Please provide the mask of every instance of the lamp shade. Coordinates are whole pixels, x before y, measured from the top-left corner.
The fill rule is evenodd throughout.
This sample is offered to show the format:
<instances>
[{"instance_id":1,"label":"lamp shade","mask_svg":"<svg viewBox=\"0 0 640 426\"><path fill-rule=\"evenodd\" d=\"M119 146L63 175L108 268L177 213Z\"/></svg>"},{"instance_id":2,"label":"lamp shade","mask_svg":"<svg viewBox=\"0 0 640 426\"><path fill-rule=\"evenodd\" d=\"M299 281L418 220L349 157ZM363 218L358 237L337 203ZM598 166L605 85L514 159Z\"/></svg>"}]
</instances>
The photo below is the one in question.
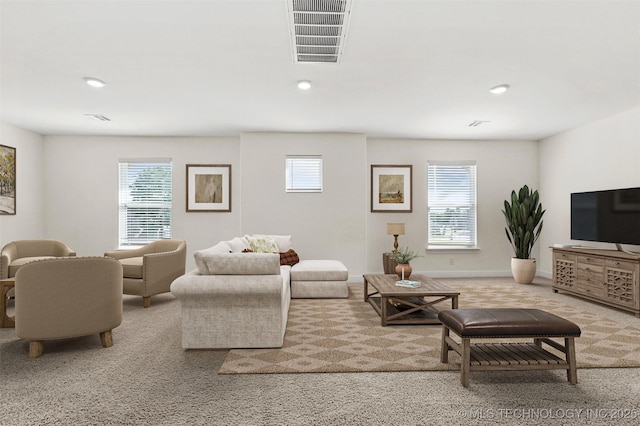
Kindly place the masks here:
<instances>
[{"instance_id":1,"label":"lamp shade","mask_svg":"<svg viewBox=\"0 0 640 426\"><path fill-rule=\"evenodd\" d=\"M390 235L404 235L405 233L405 224L403 223L387 223L387 234Z\"/></svg>"}]
</instances>

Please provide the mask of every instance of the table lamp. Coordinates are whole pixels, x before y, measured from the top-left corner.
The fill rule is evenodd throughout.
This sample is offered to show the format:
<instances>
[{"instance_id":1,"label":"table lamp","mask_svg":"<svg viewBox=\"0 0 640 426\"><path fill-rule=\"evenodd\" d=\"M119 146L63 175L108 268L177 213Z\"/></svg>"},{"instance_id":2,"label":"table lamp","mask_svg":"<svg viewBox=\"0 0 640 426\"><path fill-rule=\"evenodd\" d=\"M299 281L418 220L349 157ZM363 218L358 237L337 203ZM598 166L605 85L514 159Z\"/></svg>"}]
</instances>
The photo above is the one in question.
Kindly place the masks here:
<instances>
[{"instance_id":1,"label":"table lamp","mask_svg":"<svg viewBox=\"0 0 640 426\"><path fill-rule=\"evenodd\" d=\"M394 252L397 252L398 246L398 236L400 235L404 235L405 233L405 224L403 223L387 223L387 234L389 235L393 235L394 237Z\"/></svg>"}]
</instances>

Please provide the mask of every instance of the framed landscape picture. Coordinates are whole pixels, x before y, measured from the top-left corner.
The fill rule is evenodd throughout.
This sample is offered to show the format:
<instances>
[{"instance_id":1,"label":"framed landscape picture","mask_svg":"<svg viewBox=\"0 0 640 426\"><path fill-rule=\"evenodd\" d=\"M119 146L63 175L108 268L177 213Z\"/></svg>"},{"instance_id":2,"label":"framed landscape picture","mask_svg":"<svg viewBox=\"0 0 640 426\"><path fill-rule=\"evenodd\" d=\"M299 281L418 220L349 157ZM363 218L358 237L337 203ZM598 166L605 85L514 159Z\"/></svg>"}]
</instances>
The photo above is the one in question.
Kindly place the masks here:
<instances>
[{"instance_id":1,"label":"framed landscape picture","mask_svg":"<svg viewBox=\"0 0 640 426\"><path fill-rule=\"evenodd\" d=\"M214 165L186 164L187 186L187 199L186 212L231 212L231 165Z\"/></svg>"},{"instance_id":2,"label":"framed landscape picture","mask_svg":"<svg viewBox=\"0 0 640 426\"><path fill-rule=\"evenodd\" d=\"M412 165L371 165L371 212L412 212Z\"/></svg>"},{"instance_id":3,"label":"framed landscape picture","mask_svg":"<svg viewBox=\"0 0 640 426\"><path fill-rule=\"evenodd\" d=\"M16 215L16 148L3 145L0 145L0 215Z\"/></svg>"}]
</instances>

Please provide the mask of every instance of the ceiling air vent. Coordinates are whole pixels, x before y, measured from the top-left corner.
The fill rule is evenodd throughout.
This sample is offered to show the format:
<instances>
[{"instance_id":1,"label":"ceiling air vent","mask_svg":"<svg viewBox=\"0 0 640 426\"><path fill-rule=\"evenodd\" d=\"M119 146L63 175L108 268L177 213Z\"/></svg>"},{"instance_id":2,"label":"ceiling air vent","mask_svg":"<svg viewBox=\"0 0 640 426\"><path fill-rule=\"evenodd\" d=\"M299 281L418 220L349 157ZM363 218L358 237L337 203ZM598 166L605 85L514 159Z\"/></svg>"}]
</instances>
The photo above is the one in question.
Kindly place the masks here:
<instances>
[{"instance_id":1,"label":"ceiling air vent","mask_svg":"<svg viewBox=\"0 0 640 426\"><path fill-rule=\"evenodd\" d=\"M485 123L489 123L491 121L485 120L476 120L468 124L469 127L477 127Z\"/></svg>"},{"instance_id":2,"label":"ceiling air vent","mask_svg":"<svg viewBox=\"0 0 640 426\"><path fill-rule=\"evenodd\" d=\"M288 6L294 63L340 63L345 43L347 26L349 19L352 0L288 0Z\"/></svg>"},{"instance_id":3,"label":"ceiling air vent","mask_svg":"<svg viewBox=\"0 0 640 426\"><path fill-rule=\"evenodd\" d=\"M87 117L95 120L102 121L111 121L111 119L101 114L83 114Z\"/></svg>"}]
</instances>

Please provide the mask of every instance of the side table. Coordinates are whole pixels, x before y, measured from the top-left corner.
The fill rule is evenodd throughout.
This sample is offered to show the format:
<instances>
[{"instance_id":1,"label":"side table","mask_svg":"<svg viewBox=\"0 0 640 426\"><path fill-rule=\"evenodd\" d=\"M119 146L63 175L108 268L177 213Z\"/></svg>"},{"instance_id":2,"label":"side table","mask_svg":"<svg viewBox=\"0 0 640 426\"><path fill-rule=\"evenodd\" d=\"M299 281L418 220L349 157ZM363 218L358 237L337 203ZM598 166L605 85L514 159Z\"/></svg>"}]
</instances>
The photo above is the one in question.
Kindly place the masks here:
<instances>
[{"instance_id":1,"label":"side table","mask_svg":"<svg viewBox=\"0 0 640 426\"><path fill-rule=\"evenodd\" d=\"M388 253L383 253L383 266L384 274L395 274L396 272L395 268L398 264L398 262L391 258Z\"/></svg>"},{"instance_id":2,"label":"side table","mask_svg":"<svg viewBox=\"0 0 640 426\"><path fill-rule=\"evenodd\" d=\"M7 294L15 285L15 277L9 278L0 280L1 287L0 294L2 299L0 305L0 327L4 328L8 328L15 327L15 317L11 317L7 316L6 312L7 306Z\"/></svg>"}]
</instances>

